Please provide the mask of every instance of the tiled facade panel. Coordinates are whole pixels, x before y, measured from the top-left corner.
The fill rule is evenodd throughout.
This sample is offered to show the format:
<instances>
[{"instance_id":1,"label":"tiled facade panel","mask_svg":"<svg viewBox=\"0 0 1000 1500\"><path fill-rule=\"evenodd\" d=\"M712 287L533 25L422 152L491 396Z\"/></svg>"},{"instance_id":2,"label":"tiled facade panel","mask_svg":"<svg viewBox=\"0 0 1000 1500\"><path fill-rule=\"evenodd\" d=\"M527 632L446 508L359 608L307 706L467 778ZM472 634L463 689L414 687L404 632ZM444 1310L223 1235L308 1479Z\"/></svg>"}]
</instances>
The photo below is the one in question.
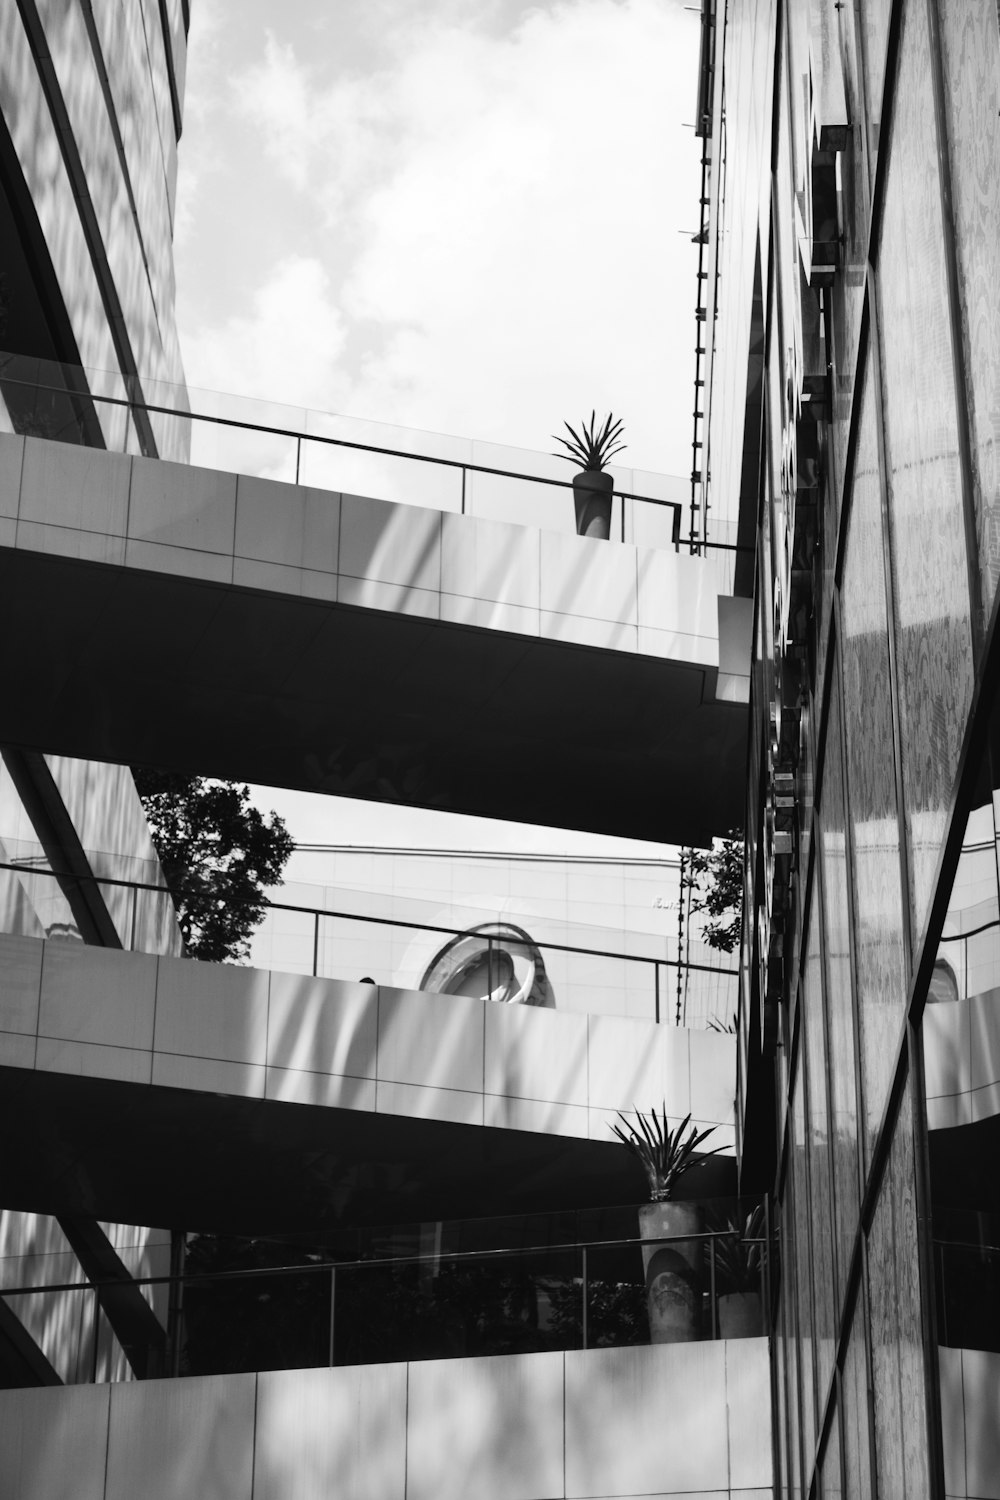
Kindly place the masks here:
<instances>
[{"instance_id":1,"label":"tiled facade panel","mask_svg":"<svg viewBox=\"0 0 1000 1500\"><path fill-rule=\"evenodd\" d=\"M759 1339L658 1348L605 1350L189 1378L92 1387L0 1393L0 1418L7 1441L0 1447L0 1492L16 1500L170 1500L194 1494L220 1500L315 1500L330 1494L349 1500L600 1500L765 1500L771 1493L770 1417L766 1341Z\"/></svg>"}]
</instances>

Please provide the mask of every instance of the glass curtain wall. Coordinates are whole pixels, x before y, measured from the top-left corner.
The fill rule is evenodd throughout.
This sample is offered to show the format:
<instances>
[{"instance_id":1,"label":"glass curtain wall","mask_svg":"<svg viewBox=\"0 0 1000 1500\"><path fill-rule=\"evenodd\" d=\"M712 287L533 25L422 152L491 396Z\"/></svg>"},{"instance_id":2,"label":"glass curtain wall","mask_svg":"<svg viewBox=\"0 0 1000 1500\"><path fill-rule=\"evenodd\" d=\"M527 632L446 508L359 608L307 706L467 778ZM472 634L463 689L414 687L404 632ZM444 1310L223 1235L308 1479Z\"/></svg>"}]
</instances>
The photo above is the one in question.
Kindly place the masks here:
<instances>
[{"instance_id":1,"label":"glass curtain wall","mask_svg":"<svg viewBox=\"0 0 1000 1500\"><path fill-rule=\"evenodd\" d=\"M1000 644L995 609L1000 570L1000 39L996 0L849 0L807 40L797 3L782 8L768 64L754 60L762 122L774 106L770 203L760 222L770 270L758 557L758 607L769 616L757 636L755 751L771 775L789 770L781 717L794 711L797 821L790 891L780 908L780 860L767 834L767 792L748 876L757 922L783 963L776 1045L776 1225L783 1270L772 1307L778 1494L857 1497L1000 1496L1000 895L1000 707ZM806 281L785 262L807 256L825 182L835 184L840 248L833 273ZM802 475L788 476L818 369L827 368L819 433L819 502L809 511ZM744 1002L771 985L771 958L744 949ZM726 69L744 68L735 27L727 38ZM809 603L808 638L795 628L796 598Z\"/></svg>"}]
</instances>

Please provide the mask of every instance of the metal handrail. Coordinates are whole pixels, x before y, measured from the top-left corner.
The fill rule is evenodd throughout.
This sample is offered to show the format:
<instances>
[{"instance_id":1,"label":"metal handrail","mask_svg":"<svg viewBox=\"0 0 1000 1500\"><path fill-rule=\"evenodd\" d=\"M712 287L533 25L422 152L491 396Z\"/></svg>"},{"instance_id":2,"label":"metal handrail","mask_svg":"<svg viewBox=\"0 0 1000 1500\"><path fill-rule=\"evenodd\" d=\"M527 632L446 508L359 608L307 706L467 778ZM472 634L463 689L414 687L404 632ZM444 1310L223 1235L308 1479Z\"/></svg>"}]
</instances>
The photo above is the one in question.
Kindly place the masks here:
<instances>
[{"instance_id":1,"label":"metal handrail","mask_svg":"<svg viewBox=\"0 0 1000 1500\"><path fill-rule=\"evenodd\" d=\"M150 1286L182 1284L187 1286L276 1276L309 1274L337 1270L370 1269L427 1263L484 1261L537 1254L564 1253L579 1250L596 1250L729 1239L748 1245L768 1246L765 1237L743 1237L737 1229L706 1231L672 1235L623 1237L604 1240L578 1240L539 1245L481 1250L416 1252L409 1254L349 1259L316 1260L305 1264L293 1264L271 1267L251 1267L238 1270L127 1278L133 1286ZM91 1281L0 1286L0 1297L44 1293L87 1291L123 1286L123 1278L96 1278Z\"/></svg>"},{"instance_id":2,"label":"metal handrail","mask_svg":"<svg viewBox=\"0 0 1000 1500\"><path fill-rule=\"evenodd\" d=\"M0 365L0 385L12 385L56 395L99 402L133 411L173 417L186 421L198 421L245 431L260 432L296 440L296 483L299 475L302 441L313 442L417 462L430 463L462 471L462 514L465 509L465 475L470 472L572 490L573 480L562 480L484 465L473 462L399 450L379 445L314 433L304 433L295 429L157 404L142 400L96 393L88 388L78 391L5 373ZM693 540L680 535L683 503L615 488L612 493L616 498L672 509L671 543L676 551ZM694 539L699 547L706 546L725 551L753 551L737 544ZM625 517L623 504L621 526L624 543Z\"/></svg>"},{"instance_id":3,"label":"metal handrail","mask_svg":"<svg viewBox=\"0 0 1000 1500\"><path fill-rule=\"evenodd\" d=\"M462 470L464 498L464 475L469 472L568 489L573 489L573 480L562 480L427 454L414 453L343 438L339 438L230 417L198 412L94 392L90 390L76 392L40 381L5 375L0 367L0 383L61 396L84 397L94 402L159 415L178 417L186 421L196 421L295 439L299 445L303 440L419 462ZM674 513L671 540L676 546L680 544L681 503L615 488L614 496L671 509Z\"/></svg>"},{"instance_id":4,"label":"metal handrail","mask_svg":"<svg viewBox=\"0 0 1000 1500\"><path fill-rule=\"evenodd\" d=\"M437 933L448 936L464 936L469 929L420 922L409 919L377 916L265 899L264 904L268 909L289 911L319 917L326 916L339 919ZM738 975L739 969L719 968L708 964L606 950L532 939L538 948L597 957L725 975ZM88 882L150 892L163 896L172 896L169 887L153 883L81 872L64 872L8 861L0 861L0 869L73 882Z\"/></svg>"}]
</instances>

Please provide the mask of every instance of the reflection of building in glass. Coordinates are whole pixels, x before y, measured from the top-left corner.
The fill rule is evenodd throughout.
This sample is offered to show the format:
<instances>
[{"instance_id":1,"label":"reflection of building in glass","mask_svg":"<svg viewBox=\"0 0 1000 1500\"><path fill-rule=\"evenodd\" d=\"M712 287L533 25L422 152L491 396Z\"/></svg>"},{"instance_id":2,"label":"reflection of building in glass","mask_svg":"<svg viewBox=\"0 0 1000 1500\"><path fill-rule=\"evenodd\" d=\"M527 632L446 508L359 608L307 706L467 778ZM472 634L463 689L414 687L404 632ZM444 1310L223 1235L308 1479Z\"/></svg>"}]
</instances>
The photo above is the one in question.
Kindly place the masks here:
<instances>
[{"instance_id":1,"label":"reflection of building in glass","mask_svg":"<svg viewBox=\"0 0 1000 1500\"><path fill-rule=\"evenodd\" d=\"M996 653L1000 230L1000 41L994 0L778 5L722 2L704 7L713 87L704 118L710 167L705 325L710 332L697 516L710 540L729 495L741 494L735 592L755 596L747 868L739 1049L742 1180L775 1190L782 1273L772 1316L778 1493L892 1497L996 1494L1000 1325L1000 1200L997 1195L997 868L994 820Z\"/></svg>"},{"instance_id":2,"label":"reflection of building in glass","mask_svg":"<svg viewBox=\"0 0 1000 1500\"><path fill-rule=\"evenodd\" d=\"M444 994L459 994L499 1002L552 1007L555 1003L541 951L528 933L512 924L484 923L454 938L437 953L421 979L419 989Z\"/></svg>"}]
</instances>

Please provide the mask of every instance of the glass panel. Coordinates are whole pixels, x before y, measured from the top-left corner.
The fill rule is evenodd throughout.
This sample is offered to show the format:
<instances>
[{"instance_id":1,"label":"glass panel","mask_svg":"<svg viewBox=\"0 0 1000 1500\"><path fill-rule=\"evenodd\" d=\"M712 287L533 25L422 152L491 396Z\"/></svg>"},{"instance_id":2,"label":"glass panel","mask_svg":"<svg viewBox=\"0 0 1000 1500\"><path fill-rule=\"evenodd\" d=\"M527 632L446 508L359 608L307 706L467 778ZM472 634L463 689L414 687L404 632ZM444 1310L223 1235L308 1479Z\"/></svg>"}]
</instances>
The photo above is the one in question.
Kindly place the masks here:
<instances>
[{"instance_id":1,"label":"glass panel","mask_svg":"<svg viewBox=\"0 0 1000 1500\"><path fill-rule=\"evenodd\" d=\"M894 549L895 621L901 702L901 733L913 909L917 931L923 927L940 849L973 682L970 611L949 313L926 8L920 4L905 6L879 268L881 294L887 467Z\"/></svg>"},{"instance_id":2,"label":"glass panel","mask_svg":"<svg viewBox=\"0 0 1000 1500\"><path fill-rule=\"evenodd\" d=\"M786 1386L787 1363L789 1356L789 1340L784 1308L784 1296L779 1299L775 1333L775 1356L777 1363L777 1373L775 1384L777 1395L777 1407L775 1415L776 1437L775 1449L779 1470L775 1475L775 1495L782 1496L787 1493L787 1486L783 1482L788 1468L788 1432Z\"/></svg>"},{"instance_id":3,"label":"glass panel","mask_svg":"<svg viewBox=\"0 0 1000 1500\"><path fill-rule=\"evenodd\" d=\"M841 52L846 114L849 125L847 147L839 156L842 245L842 267L829 292L832 315L833 404L832 425L836 492L841 495L855 384L855 373L866 279L869 223L869 196L860 71L855 36L855 24L850 8L840 7Z\"/></svg>"},{"instance_id":4,"label":"glass panel","mask_svg":"<svg viewBox=\"0 0 1000 1500\"><path fill-rule=\"evenodd\" d=\"M801 1399L801 1436L807 1488L812 1468L816 1438L815 1387L809 1203L805 1147L805 1119L803 1074L800 1060L793 1088L790 1113L790 1184L786 1184L786 1202L790 1186L793 1192L791 1205L794 1217L795 1252Z\"/></svg>"},{"instance_id":5,"label":"glass panel","mask_svg":"<svg viewBox=\"0 0 1000 1500\"><path fill-rule=\"evenodd\" d=\"M848 775L855 901L855 945L865 1109L865 1138L870 1157L893 1071L906 995L906 967L903 940L903 903L893 743L893 723L881 500L872 369L869 360L864 383L854 475L850 524L841 594L842 649L845 702L864 707L846 717Z\"/></svg>"},{"instance_id":6,"label":"glass panel","mask_svg":"<svg viewBox=\"0 0 1000 1500\"><path fill-rule=\"evenodd\" d=\"M800 1496L802 1488L801 1480L802 1462L801 1458L800 1391L800 1349L796 1305L796 1274L794 1228L794 1184L788 1181L786 1187L781 1240L782 1292L787 1337L785 1343L785 1362L788 1439L787 1455L788 1471L787 1493L791 1496Z\"/></svg>"},{"instance_id":7,"label":"glass panel","mask_svg":"<svg viewBox=\"0 0 1000 1500\"><path fill-rule=\"evenodd\" d=\"M975 1495L994 1493L1000 1466L1000 1431L995 1414L1000 1382L1000 1177L996 1169L1000 1124L1000 925L997 850L1000 813L1000 714L995 708L968 820L922 1020L925 1100L927 1116L937 1334L942 1401L942 1437L947 1493Z\"/></svg>"},{"instance_id":8,"label":"glass panel","mask_svg":"<svg viewBox=\"0 0 1000 1500\"><path fill-rule=\"evenodd\" d=\"M1000 172L1000 39L996 0L944 0L941 13L953 203L959 271L963 343L971 435L984 626L988 620L1000 577L1000 298L996 295L1000 280Z\"/></svg>"},{"instance_id":9,"label":"glass panel","mask_svg":"<svg viewBox=\"0 0 1000 1500\"><path fill-rule=\"evenodd\" d=\"M819 1494L822 1500L840 1500L844 1493L842 1479L839 1420L839 1409L835 1407L820 1464L820 1479Z\"/></svg>"},{"instance_id":10,"label":"glass panel","mask_svg":"<svg viewBox=\"0 0 1000 1500\"><path fill-rule=\"evenodd\" d=\"M843 1302L859 1213L857 1100L856 1091L854 1022L850 954L845 815L842 772L839 674L835 673L831 691L821 792L822 865L826 948L826 963L836 1215L839 1303Z\"/></svg>"},{"instance_id":11,"label":"glass panel","mask_svg":"<svg viewBox=\"0 0 1000 1500\"><path fill-rule=\"evenodd\" d=\"M878 1482L880 1494L923 1496L928 1492L928 1466L924 1420L925 1400L921 1338L910 1089L907 1084L895 1129L889 1162L868 1240L868 1263L871 1317L872 1370Z\"/></svg>"},{"instance_id":12,"label":"glass panel","mask_svg":"<svg viewBox=\"0 0 1000 1500\"><path fill-rule=\"evenodd\" d=\"M844 1433L844 1492L854 1500L872 1500L867 1375L863 1299L859 1292L852 1319L852 1323L842 1374Z\"/></svg>"},{"instance_id":13,"label":"glass panel","mask_svg":"<svg viewBox=\"0 0 1000 1500\"><path fill-rule=\"evenodd\" d=\"M836 1316L834 1270L832 1196L832 1157L828 1113L827 1058L819 933L819 898L814 893L807 945L800 1024L803 1028L807 1080L807 1115L811 1222L813 1227L813 1267L817 1380L819 1400L824 1400L829 1386L836 1350Z\"/></svg>"},{"instance_id":14,"label":"glass panel","mask_svg":"<svg viewBox=\"0 0 1000 1500\"><path fill-rule=\"evenodd\" d=\"M865 61L865 66L872 161L872 170L874 176L874 159L877 154L882 116L882 102L889 20L892 6L892 0L857 0L861 16Z\"/></svg>"}]
</instances>

